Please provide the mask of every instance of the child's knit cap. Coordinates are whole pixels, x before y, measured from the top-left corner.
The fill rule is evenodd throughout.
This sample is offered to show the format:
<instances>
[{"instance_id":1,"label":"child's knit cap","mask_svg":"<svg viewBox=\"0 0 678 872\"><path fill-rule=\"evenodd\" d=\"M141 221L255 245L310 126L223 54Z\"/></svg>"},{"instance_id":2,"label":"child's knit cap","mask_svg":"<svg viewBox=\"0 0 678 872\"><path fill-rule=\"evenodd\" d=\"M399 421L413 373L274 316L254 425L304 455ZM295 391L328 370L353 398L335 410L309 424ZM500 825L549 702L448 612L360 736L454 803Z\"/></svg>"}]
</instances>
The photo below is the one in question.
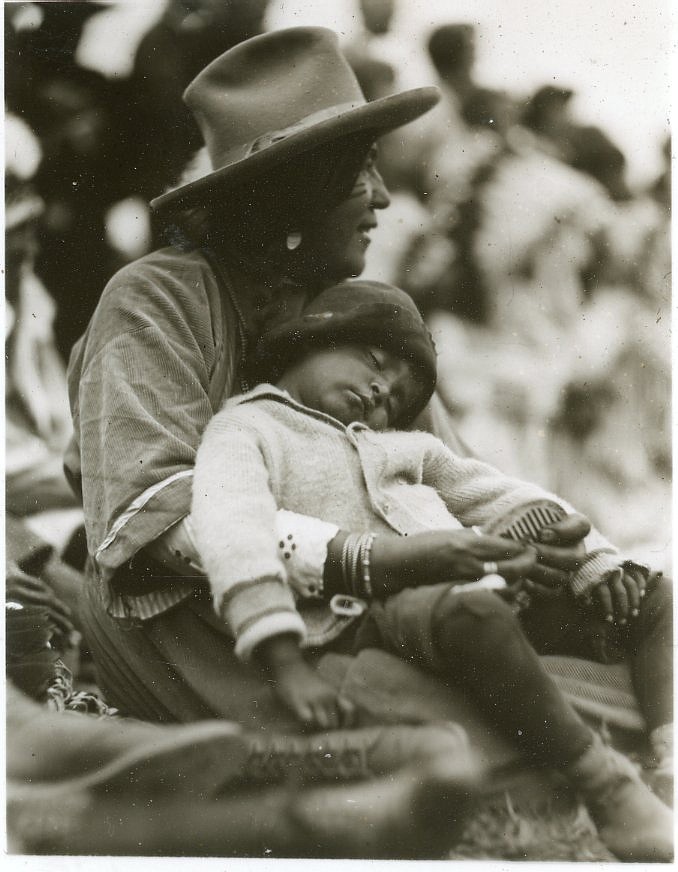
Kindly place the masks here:
<instances>
[{"instance_id":1,"label":"child's knit cap","mask_svg":"<svg viewBox=\"0 0 678 872\"><path fill-rule=\"evenodd\" d=\"M421 386L419 401L409 417L413 420L430 399L436 385L436 352L431 336L412 298L405 292L395 287L375 281L357 280L343 282L323 291L308 304L299 317L277 325L262 335L255 352L255 366L259 377L272 382L276 381L290 364L311 348L367 343L383 348L411 365Z\"/></svg>"}]
</instances>

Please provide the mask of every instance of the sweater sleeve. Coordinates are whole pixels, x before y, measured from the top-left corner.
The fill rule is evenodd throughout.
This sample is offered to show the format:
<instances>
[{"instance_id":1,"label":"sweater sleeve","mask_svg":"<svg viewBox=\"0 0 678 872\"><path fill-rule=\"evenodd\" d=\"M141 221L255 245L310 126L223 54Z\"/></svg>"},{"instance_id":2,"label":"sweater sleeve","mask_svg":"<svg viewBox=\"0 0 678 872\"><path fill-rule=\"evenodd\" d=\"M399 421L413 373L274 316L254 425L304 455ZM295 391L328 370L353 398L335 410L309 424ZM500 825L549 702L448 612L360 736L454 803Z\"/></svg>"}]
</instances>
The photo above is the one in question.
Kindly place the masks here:
<instances>
[{"instance_id":1,"label":"sweater sleeve","mask_svg":"<svg viewBox=\"0 0 678 872\"><path fill-rule=\"evenodd\" d=\"M482 525L498 518L519 506L538 500L547 499L558 504L570 515L577 511L566 501L534 484L505 475L490 465L474 459L458 457L440 443L432 443L424 464L424 482L436 488L450 511L465 526ZM573 593L578 596L585 595L611 572L625 561L617 550L601 533L593 528L584 540L587 556L580 567L572 574L570 583Z\"/></svg>"},{"instance_id":2,"label":"sweater sleeve","mask_svg":"<svg viewBox=\"0 0 678 872\"><path fill-rule=\"evenodd\" d=\"M243 660L248 660L257 646L265 639L281 633L293 633L301 639L305 637L305 625L295 606L294 596L288 585L285 568L280 558L276 534L276 504L269 485L269 472L256 434L225 411L216 415L207 427L197 455L193 482L192 519L195 538L201 560L209 579L216 610L226 621L236 641L235 653Z\"/></svg>"}]
</instances>

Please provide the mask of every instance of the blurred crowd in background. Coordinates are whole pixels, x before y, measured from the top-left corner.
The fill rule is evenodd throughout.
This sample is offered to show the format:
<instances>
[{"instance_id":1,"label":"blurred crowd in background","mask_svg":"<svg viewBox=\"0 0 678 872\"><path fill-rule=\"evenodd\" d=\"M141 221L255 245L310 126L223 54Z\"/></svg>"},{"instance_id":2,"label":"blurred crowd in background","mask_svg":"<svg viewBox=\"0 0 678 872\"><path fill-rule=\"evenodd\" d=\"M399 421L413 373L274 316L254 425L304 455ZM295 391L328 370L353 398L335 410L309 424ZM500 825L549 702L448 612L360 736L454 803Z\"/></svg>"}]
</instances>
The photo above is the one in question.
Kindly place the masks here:
<instances>
[{"instance_id":1,"label":"blurred crowd in background","mask_svg":"<svg viewBox=\"0 0 678 872\"><path fill-rule=\"evenodd\" d=\"M664 570L670 559L671 410L670 405L670 143L667 132L664 170L642 190L628 186L623 152L603 129L579 123L571 113L572 91L552 81L528 95L483 87L473 78L477 27L457 21L435 27L421 42L444 98L430 114L381 141L379 164L393 197L370 247L366 276L397 284L410 292L426 315L439 351L441 389L454 424L475 453L505 470L534 480L566 496L614 541ZM188 82L217 54L265 29L268 0L171 0L137 44L131 69L124 75L106 75L79 63L78 47L87 24L111 5L91 2L5 3L6 165L7 512L76 566L82 558L81 515L63 475L61 456L71 428L64 374L69 351L84 329L106 282L119 267L157 245L146 203L173 183L201 143L198 130L180 98ZM398 58L385 51L397 0L360 0L361 30L344 47L369 100L398 89Z\"/></svg>"}]
</instances>

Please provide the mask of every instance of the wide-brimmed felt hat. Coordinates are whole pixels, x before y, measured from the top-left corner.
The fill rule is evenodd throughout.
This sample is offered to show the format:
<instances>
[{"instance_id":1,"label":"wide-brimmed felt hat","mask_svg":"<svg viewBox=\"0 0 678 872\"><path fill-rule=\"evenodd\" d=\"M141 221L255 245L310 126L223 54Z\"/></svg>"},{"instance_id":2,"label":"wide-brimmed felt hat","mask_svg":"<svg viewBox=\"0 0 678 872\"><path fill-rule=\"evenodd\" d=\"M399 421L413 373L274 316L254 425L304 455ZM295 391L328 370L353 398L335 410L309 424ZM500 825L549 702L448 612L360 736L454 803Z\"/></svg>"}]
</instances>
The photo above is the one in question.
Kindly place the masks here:
<instances>
[{"instance_id":1,"label":"wide-brimmed felt hat","mask_svg":"<svg viewBox=\"0 0 678 872\"><path fill-rule=\"evenodd\" d=\"M274 382L280 377L290 363L299 358L308 349L358 343L367 343L384 348L411 365L416 373L419 386L416 403L410 410L408 421L398 423L405 424L414 419L425 406L435 388L437 373L435 346L429 331L412 298L402 290L384 283L366 280L348 280L324 290L309 303L298 317L276 325L262 335L256 347L253 362L257 375L262 379Z\"/></svg>"},{"instance_id":2,"label":"wide-brimmed felt hat","mask_svg":"<svg viewBox=\"0 0 678 872\"><path fill-rule=\"evenodd\" d=\"M172 190L152 200L151 206L154 211L188 207L203 203L210 192L257 178L286 160L349 135L363 133L376 138L418 117L430 109L439 99L439 89L430 86L405 91L370 102L366 101L353 71L340 49L337 36L332 30L315 27L298 27L262 34L239 44L218 57L197 76L184 92L184 100L193 113L203 136L213 170L206 175Z\"/></svg>"}]
</instances>

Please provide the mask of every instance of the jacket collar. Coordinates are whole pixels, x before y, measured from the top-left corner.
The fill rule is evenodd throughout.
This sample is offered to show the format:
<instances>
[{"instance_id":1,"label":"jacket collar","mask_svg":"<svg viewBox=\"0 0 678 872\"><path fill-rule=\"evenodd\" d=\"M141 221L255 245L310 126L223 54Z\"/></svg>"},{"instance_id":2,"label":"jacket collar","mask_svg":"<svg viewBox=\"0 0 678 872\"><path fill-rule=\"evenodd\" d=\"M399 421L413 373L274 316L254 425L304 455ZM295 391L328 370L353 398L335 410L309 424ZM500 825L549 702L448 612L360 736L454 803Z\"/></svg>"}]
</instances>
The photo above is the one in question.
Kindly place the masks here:
<instances>
[{"instance_id":1,"label":"jacket collar","mask_svg":"<svg viewBox=\"0 0 678 872\"><path fill-rule=\"evenodd\" d=\"M369 426L362 422L356 421L347 426L332 416L306 406L293 399L288 393L273 385L264 383L243 394L237 395L227 400L226 407L232 407L264 399L276 401L301 413L318 420L323 421L344 432L360 430L370 430Z\"/></svg>"}]
</instances>

